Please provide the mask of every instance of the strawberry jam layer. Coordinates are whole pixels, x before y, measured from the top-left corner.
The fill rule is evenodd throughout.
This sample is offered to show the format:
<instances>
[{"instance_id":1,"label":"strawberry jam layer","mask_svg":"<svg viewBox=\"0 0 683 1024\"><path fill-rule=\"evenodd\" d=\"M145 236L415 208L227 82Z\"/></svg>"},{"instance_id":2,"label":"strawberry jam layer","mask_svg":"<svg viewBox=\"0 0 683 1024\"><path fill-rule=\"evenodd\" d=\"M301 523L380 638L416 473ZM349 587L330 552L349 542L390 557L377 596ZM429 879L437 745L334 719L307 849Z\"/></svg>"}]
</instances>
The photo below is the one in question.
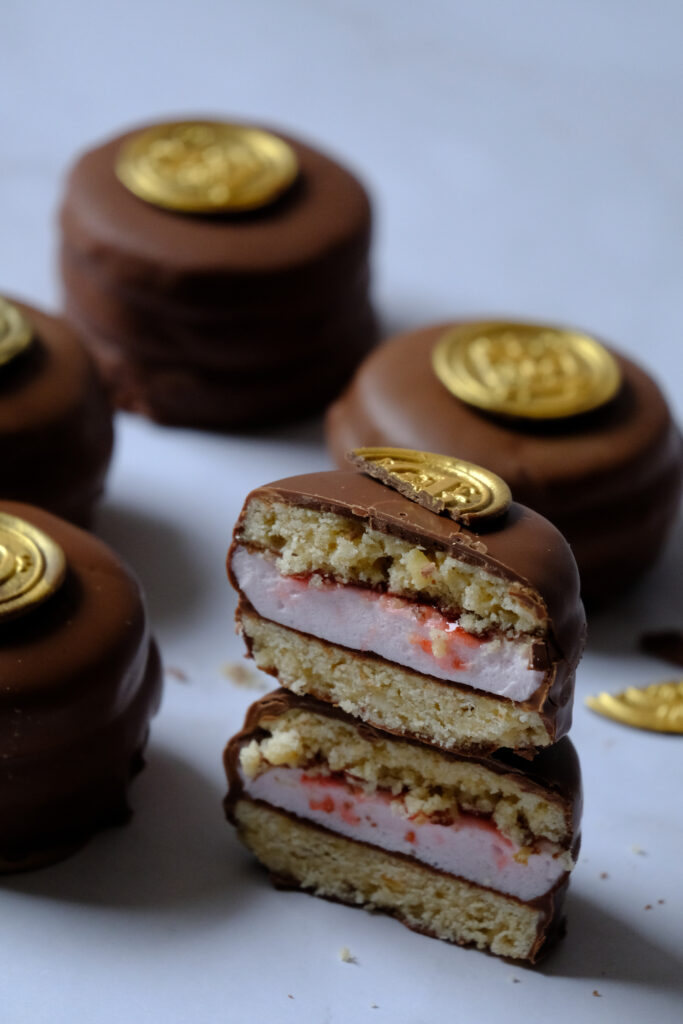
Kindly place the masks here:
<instances>
[{"instance_id":1,"label":"strawberry jam layer","mask_svg":"<svg viewBox=\"0 0 683 1024\"><path fill-rule=\"evenodd\" d=\"M269 557L237 547L231 565L240 588L256 611L266 619L353 650L370 652L404 667L445 681L463 683L485 692L496 694L518 702L528 700L543 683L544 673L530 668L531 643L499 636L481 640L432 607L392 595L380 594L366 588L324 580L320 577L282 576Z\"/></svg>"},{"instance_id":2,"label":"strawberry jam layer","mask_svg":"<svg viewBox=\"0 0 683 1024\"><path fill-rule=\"evenodd\" d=\"M540 896L549 891L568 869L567 854L543 840L534 850L520 847L502 834L489 820L466 814L450 819L441 814L438 821L421 813L408 817L401 799L382 789L370 794L346 781L343 776L313 776L296 768L273 767L254 779L243 778L244 791L250 796L347 837L370 844L390 852L405 854L435 868L526 901Z\"/></svg>"}]
</instances>

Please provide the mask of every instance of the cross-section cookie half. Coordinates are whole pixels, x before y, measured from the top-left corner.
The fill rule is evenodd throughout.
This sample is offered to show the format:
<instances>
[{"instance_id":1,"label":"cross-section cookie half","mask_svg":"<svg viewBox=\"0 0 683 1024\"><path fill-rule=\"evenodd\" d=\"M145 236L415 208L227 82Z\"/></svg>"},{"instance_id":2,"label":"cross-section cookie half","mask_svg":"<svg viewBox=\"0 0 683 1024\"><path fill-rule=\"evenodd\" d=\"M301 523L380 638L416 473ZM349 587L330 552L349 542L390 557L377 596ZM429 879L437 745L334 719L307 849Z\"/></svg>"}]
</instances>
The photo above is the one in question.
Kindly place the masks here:
<instances>
[{"instance_id":1,"label":"cross-section cookie half","mask_svg":"<svg viewBox=\"0 0 683 1024\"><path fill-rule=\"evenodd\" d=\"M229 576L241 595L236 617L254 661L287 688L332 704L374 726L450 750L489 751L505 747L529 755L563 737L570 727L575 670L584 644L585 622L575 562L566 541L546 519L514 502L505 514L471 528L424 508L381 483L358 472L335 471L290 478L259 488L247 497L228 558Z\"/></svg>"},{"instance_id":2,"label":"cross-section cookie half","mask_svg":"<svg viewBox=\"0 0 683 1024\"><path fill-rule=\"evenodd\" d=\"M578 761L568 738L538 755L532 765L510 754L481 757L459 756L375 730L330 706L280 690L261 699L249 709L243 731L229 742L224 759L230 787L225 810L246 844L280 884L351 904L388 912L412 928L461 945L471 945L500 955L534 962L560 927L563 896L578 852L581 791Z\"/></svg>"}]
</instances>

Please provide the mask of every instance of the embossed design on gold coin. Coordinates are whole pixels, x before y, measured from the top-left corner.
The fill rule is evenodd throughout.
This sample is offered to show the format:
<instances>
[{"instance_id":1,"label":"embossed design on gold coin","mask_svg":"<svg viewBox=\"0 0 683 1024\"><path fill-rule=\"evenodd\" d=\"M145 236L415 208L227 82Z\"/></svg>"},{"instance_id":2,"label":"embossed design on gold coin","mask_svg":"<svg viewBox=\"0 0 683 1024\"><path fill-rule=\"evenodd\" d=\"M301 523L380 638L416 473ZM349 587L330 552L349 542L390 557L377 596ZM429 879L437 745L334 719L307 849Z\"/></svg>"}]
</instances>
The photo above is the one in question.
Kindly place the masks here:
<instances>
[{"instance_id":1,"label":"embossed design on gold coin","mask_svg":"<svg viewBox=\"0 0 683 1024\"><path fill-rule=\"evenodd\" d=\"M0 296L0 366L9 362L26 349L31 343L33 336L33 330L25 315L15 306Z\"/></svg>"},{"instance_id":2,"label":"embossed design on gold coin","mask_svg":"<svg viewBox=\"0 0 683 1024\"><path fill-rule=\"evenodd\" d=\"M295 152L283 139L259 129L221 122L203 121L161 124L137 133L123 145L116 163L116 173L120 181L139 198L168 209L191 213L214 213L254 209L272 202L293 183L299 171Z\"/></svg>"},{"instance_id":3,"label":"embossed design on gold coin","mask_svg":"<svg viewBox=\"0 0 683 1024\"><path fill-rule=\"evenodd\" d=\"M615 695L604 693L586 699L587 706L596 712L615 721L637 728L653 731L683 734L683 680L653 684L642 688L630 687L623 692Z\"/></svg>"},{"instance_id":4,"label":"embossed design on gold coin","mask_svg":"<svg viewBox=\"0 0 683 1024\"><path fill-rule=\"evenodd\" d=\"M456 397L469 404L488 411L513 417L536 419L552 419L573 416L599 407L615 396L621 385L621 370L612 355L595 339L581 332L534 324L492 321L457 325L447 330L437 342L432 354L434 373Z\"/></svg>"},{"instance_id":5,"label":"embossed design on gold coin","mask_svg":"<svg viewBox=\"0 0 683 1024\"><path fill-rule=\"evenodd\" d=\"M66 574L66 560L61 547L42 531L26 521L7 513L0 513L0 620L23 614L43 601L58 589Z\"/></svg>"},{"instance_id":6,"label":"embossed design on gold coin","mask_svg":"<svg viewBox=\"0 0 683 1024\"><path fill-rule=\"evenodd\" d=\"M379 480L411 500L438 514L445 513L453 519L467 524L471 521L499 516L507 510L512 499L508 485L494 473L467 461L448 456L412 450L386 447L362 447L349 453L348 458L361 471Z\"/></svg>"}]
</instances>

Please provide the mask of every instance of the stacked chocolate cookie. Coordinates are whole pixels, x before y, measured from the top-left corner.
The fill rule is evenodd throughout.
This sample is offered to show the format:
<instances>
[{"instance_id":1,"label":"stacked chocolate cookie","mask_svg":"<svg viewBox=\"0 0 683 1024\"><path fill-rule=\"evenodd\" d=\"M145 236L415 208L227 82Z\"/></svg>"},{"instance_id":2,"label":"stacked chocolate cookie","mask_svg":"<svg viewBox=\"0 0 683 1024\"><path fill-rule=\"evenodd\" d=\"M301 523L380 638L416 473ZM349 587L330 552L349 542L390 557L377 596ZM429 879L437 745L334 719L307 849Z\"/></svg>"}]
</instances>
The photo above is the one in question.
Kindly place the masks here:
<instances>
[{"instance_id":1,"label":"stacked chocolate cookie","mask_svg":"<svg viewBox=\"0 0 683 1024\"><path fill-rule=\"evenodd\" d=\"M0 504L0 850L0 875L34 869L60 860L81 847L97 830L129 820L127 793L132 778L143 768L150 721L159 707L163 680L159 652L151 633L143 594L135 576L109 547L85 531L39 508L3 500Z\"/></svg>"},{"instance_id":2,"label":"stacked chocolate cookie","mask_svg":"<svg viewBox=\"0 0 683 1024\"><path fill-rule=\"evenodd\" d=\"M2 469L0 497L35 505L82 526L90 526L95 504L102 494L112 452L113 440L112 412L94 366L78 338L65 321L26 304L10 301L0 296L0 462Z\"/></svg>"},{"instance_id":3,"label":"stacked chocolate cookie","mask_svg":"<svg viewBox=\"0 0 683 1024\"><path fill-rule=\"evenodd\" d=\"M504 482L474 465L423 453L383 449L359 452L356 471L337 471L292 478L261 487L247 497L229 555L229 574L241 597L236 617L254 661L285 687L251 706L243 730L228 743L225 760L230 787L225 810L242 837L279 883L393 914L411 927L446 940L533 962L558 928L563 897L579 846L580 784L577 756L568 738L575 673L584 642L585 623L575 562L566 541L546 519L512 501Z\"/></svg>"},{"instance_id":4,"label":"stacked chocolate cookie","mask_svg":"<svg viewBox=\"0 0 683 1024\"><path fill-rule=\"evenodd\" d=\"M217 121L186 121L157 124L117 137L81 155L69 174L61 211L61 268L67 317L85 339L118 407L148 415L159 422L215 429L245 428L310 415L334 399L376 340L376 324L369 297L370 200L361 182L338 162L299 141L255 126Z\"/></svg>"}]
</instances>

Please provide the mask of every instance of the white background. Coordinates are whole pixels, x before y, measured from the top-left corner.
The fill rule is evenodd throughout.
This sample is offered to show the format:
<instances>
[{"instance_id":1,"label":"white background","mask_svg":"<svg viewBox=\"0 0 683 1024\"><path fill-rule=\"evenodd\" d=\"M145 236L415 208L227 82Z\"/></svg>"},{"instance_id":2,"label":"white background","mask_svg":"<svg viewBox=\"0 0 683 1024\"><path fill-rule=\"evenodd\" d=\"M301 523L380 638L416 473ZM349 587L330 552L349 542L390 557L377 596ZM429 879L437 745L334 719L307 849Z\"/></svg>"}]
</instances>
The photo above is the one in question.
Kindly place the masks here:
<instances>
[{"instance_id":1,"label":"white background","mask_svg":"<svg viewBox=\"0 0 683 1024\"><path fill-rule=\"evenodd\" d=\"M678 0L501 1L281 0L110 3L3 0L0 6L0 292L58 308L54 218L63 172L77 150L144 118L203 113L268 120L342 155L366 179L376 202L375 294L387 331L455 315L506 314L576 323L604 336L649 366L681 415L683 408L683 134L681 120L683 8ZM279 476L327 465L318 423L240 439L162 428L120 416L115 461L97 530L134 565L144 583L167 665L186 673L185 683L169 675L162 710L154 724L147 769L134 785L132 824L100 836L67 863L0 885L0 1022L288 1022L575 1021L681 1021L683 956L683 739L628 730L592 715L582 705L586 694L670 678L676 671L636 653L640 631L681 625L683 528L655 572L611 611L592 618L589 649L579 673L573 737L583 760L586 789L583 854L571 888L568 939L540 970L530 971L412 934L394 921L272 889L222 820L222 748L257 692L235 687L221 670L241 657L223 565L231 527L248 488ZM341 946L347 946L358 962L341 963Z\"/></svg>"}]
</instances>

